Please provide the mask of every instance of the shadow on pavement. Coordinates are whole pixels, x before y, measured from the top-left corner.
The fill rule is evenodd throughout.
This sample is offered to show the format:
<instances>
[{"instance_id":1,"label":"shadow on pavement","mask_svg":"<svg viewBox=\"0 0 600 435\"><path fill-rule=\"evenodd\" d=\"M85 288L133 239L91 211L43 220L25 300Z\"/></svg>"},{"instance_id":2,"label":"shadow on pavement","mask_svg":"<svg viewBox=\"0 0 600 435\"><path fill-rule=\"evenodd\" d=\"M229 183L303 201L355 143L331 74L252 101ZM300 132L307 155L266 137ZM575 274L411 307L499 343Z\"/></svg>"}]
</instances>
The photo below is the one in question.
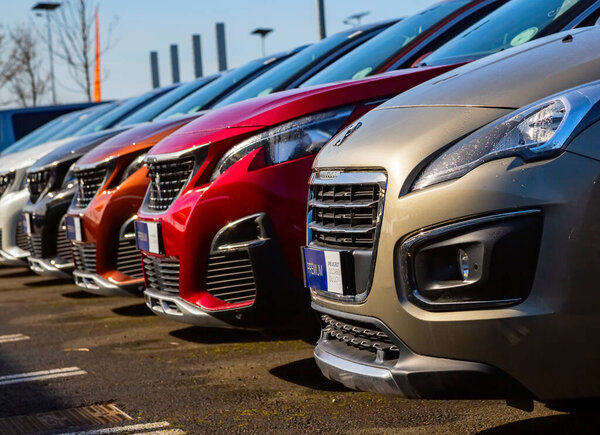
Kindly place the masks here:
<instances>
[{"instance_id":1,"label":"shadow on pavement","mask_svg":"<svg viewBox=\"0 0 600 435\"><path fill-rule=\"evenodd\" d=\"M0 274L0 278L13 278L26 277L33 276L33 272L32 272L28 269L20 268L18 269L11 269L7 270L7 273L2 273Z\"/></svg>"},{"instance_id":2,"label":"shadow on pavement","mask_svg":"<svg viewBox=\"0 0 600 435\"><path fill-rule=\"evenodd\" d=\"M270 369L269 373L278 378L291 383L313 389L322 391L339 392L351 391L341 384L332 381L324 377L315 362L313 358L307 358L302 360L296 361Z\"/></svg>"},{"instance_id":3,"label":"shadow on pavement","mask_svg":"<svg viewBox=\"0 0 600 435\"><path fill-rule=\"evenodd\" d=\"M59 278L53 278L40 281L24 282L23 285L27 287L45 287L61 285L73 285L73 281L69 279Z\"/></svg>"},{"instance_id":4,"label":"shadow on pavement","mask_svg":"<svg viewBox=\"0 0 600 435\"><path fill-rule=\"evenodd\" d=\"M197 327L193 327L186 328L173 331L169 333L172 337L195 343L204 344L248 343L255 342L274 341L274 339L269 337L264 336L261 332L244 330Z\"/></svg>"},{"instance_id":5,"label":"shadow on pavement","mask_svg":"<svg viewBox=\"0 0 600 435\"><path fill-rule=\"evenodd\" d=\"M112 312L118 315L130 317L144 317L155 316L146 305L145 303L140 303L138 304L130 305L116 308L112 309Z\"/></svg>"},{"instance_id":6,"label":"shadow on pavement","mask_svg":"<svg viewBox=\"0 0 600 435\"><path fill-rule=\"evenodd\" d=\"M588 413L582 414L576 413L574 414L566 414L535 418L513 422L500 426L482 431L477 433L486 435L507 434L530 433L558 433L597 434L600 429L600 420L597 413Z\"/></svg>"},{"instance_id":7,"label":"shadow on pavement","mask_svg":"<svg viewBox=\"0 0 600 435\"><path fill-rule=\"evenodd\" d=\"M104 296L97 295L83 291L79 290L81 291L75 291L61 294L62 297L73 299L85 299L100 298L104 298Z\"/></svg>"}]
</instances>

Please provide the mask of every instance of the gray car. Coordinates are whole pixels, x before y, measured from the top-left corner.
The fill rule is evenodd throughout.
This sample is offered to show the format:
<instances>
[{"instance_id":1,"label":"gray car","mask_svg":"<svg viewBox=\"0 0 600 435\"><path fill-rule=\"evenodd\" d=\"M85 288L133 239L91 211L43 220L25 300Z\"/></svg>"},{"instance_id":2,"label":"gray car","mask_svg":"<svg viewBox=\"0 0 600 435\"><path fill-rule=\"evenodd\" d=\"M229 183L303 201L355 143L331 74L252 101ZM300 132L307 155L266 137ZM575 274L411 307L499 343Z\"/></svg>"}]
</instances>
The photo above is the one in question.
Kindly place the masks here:
<instances>
[{"instance_id":1,"label":"gray car","mask_svg":"<svg viewBox=\"0 0 600 435\"><path fill-rule=\"evenodd\" d=\"M589 27L549 36L469 64L423 84L383 104L331 140L316 159L311 180L308 219L308 247L304 249L305 272L315 308L321 316L322 334L314 352L323 374L352 388L415 398L504 398L511 404L528 408L534 398L547 402L600 396L600 297L598 272L600 253L600 81L600 32L599 27Z\"/></svg>"}]
</instances>

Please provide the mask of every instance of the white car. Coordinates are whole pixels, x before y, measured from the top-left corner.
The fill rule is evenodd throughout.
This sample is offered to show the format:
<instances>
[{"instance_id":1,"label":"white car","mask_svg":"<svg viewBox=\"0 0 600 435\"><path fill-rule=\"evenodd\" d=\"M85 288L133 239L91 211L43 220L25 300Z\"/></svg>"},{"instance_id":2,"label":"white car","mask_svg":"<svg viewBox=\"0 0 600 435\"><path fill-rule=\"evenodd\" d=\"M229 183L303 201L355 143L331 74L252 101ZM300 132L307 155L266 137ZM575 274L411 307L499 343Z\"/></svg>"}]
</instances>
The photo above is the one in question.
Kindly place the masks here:
<instances>
[{"instance_id":1,"label":"white car","mask_svg":"<svg viewBox=\"0 0 600 435\"><path fill-rule=\"evenodd\" d=\"M0 265L10 266L27 265L26 259L29 254L28 240L21 221L21 211L29 199L29 192L26 187L26 169L41 157L74 139L68 138L42 144L24 151L17 152L0 157Z\"/></svg>"}]
</instances>

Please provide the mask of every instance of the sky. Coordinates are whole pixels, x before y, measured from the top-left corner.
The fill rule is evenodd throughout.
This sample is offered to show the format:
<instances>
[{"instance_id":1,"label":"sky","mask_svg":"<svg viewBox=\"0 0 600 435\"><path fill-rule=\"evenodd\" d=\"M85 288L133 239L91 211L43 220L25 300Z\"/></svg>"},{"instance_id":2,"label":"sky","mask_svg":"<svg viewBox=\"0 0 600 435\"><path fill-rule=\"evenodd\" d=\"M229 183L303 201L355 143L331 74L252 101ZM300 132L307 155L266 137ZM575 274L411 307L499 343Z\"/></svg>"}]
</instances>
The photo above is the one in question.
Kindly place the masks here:
<instances>
[{"instance_id":1,"label":"sky","mask_svg":"<svg viewBox=\"0 0 600 435\"><path fill-rule=\"evenodd\" d=\"M100 28L102 42L106 38L109 26L113 25L112 37L114 45L102 55L101 64L103 76L102 99L118 99L138 94L151 89L149 51L158 51L161 86L171 82L171 73L169 51L170 44L178 44L179 50L181 81L194 79L192 52L192 34L201 34L204 75L217 72L217 60L215 30L215 22L225 22L228 67L233 68L261 56L260 38L249 33L257 27L266 27L275 29L266 39L266 54L282 51L318 40L316 0L99 0ZM395 17L407 16L433 3L437 0L325 0L326 29L328 35L349 28L343 21L349 15L367 11L371 13L362 19L363 24ZM30 10L37 0L0 0L0 8L3 12L0 21L0 25L6 28L42 18L34 17ZM73 87L66 69L55 58L58 102L82 101L83 95L68 89Z\"/></svg>"}]
</instances>

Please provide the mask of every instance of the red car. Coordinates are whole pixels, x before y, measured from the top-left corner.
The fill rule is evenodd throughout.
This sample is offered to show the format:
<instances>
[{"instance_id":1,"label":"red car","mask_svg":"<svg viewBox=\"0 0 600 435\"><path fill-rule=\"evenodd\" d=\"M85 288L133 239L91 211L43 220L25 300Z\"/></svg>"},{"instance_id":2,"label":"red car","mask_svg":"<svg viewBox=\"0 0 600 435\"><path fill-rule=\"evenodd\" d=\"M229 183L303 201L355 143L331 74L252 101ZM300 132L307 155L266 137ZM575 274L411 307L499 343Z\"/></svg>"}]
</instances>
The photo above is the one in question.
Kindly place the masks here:
<instances>
[{"instance_id":1,"label":"red car","mask_svg":"<svg viewBox=\"0 0 600 435\"><path fill-rule=\"evenodd\" d=\"M308 191L307 183L315 153L338 132L344 132L332 140L332 147L343 145L344 137L362 125L354 121L380 102L456 67L456 63L451 65L412 69L302 90L289 91L240 103L214 111L192 122L157 144L146 157L151 182L136 223L137 244L143 253L146 304L157 314L184 322L201 325L259 328L294 323L294 315L301 317L309 312L309 296L302 283L300 248L305 240L305 220ZM488 50L472 51L470 57L507 48L501 42L515 32L523 32L513 18L543 0L511 0L484 19L497 24L487 40L478 41ZM543 34L551 22L556 32L573 22L569 13L559 18L534 15L539 31L520 36L519 43ZM334 221L337 216L347 218L343 209L333 208L325 217ZM470 28L458 36L469 45ZM349 232L348 238L359 238L360 234ZM458 54L466 58L459 43ZM455 53L445 52L450 60ZM357 190L356 195L369 194ZM351 216L359 220L365 216Z\"/></svg>"},{"instance_id":2,"label":"red car","mask_svg":"<svg viewBox=\"0 0 600 435\"><path fill-rule=\"evenodd\" d=\"M144 198L149 181L145 175L147 170L140 159L145 151L174 130L173 118L166 118L167 124L161 120L116 137L82 157L76 164L75 173L84 189L69 210L69 227L79 226L79 232L71 231L71 238L80 238L71 244L76 265L74 276L76 283L90 292L103 295L126 294L140 295L143 284L140 256L135 249L133 222L136 213ZM397 24L389 22L367 25L333 35L292 56L245 85L241 86L218 102L216 106L222 106L268 92L297 87L308 78L328 81L335 80L323 65L337 65L336 58L342 63L353 62L356 56L372 66L367 74L386 70L395 63L409 64L460 28L464 28L482 14L507 0L450 0L428 8L421 14ZM197 95L192 95L161 114L160 119L172 113L186 112L189 107L203 107ZM105 179L96 179L97 174L104 171L109 174ZM347 68L336 68L335 72L350 70ZM368 41L375 39L375 46Z\"/></svg>"}]
</instances>

